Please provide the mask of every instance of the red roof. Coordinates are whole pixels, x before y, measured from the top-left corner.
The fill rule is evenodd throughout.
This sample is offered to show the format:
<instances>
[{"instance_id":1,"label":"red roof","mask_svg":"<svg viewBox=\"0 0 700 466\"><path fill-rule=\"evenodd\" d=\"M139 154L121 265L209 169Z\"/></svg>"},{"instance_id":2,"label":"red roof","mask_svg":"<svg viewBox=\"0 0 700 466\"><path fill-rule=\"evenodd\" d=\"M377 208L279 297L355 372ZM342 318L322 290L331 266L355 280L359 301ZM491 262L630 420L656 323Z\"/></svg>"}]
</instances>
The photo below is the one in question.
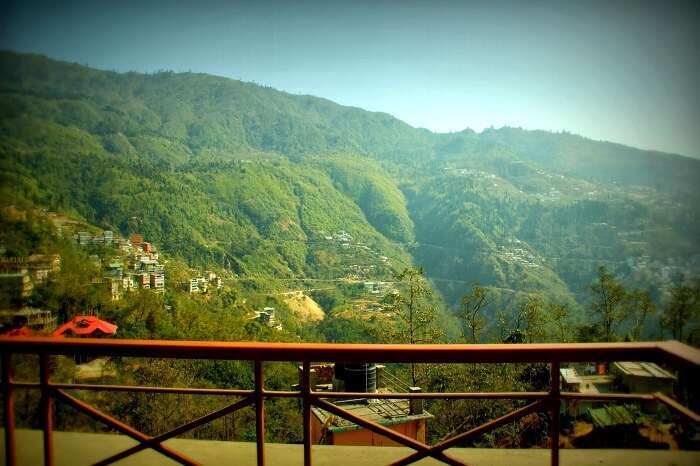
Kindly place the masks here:
<instances>
[{"instance_id":1,"label":"red roof","mask_svg":"<svg viewBox=\"0 0 700 466\"><path fill-rule=\"evenodd\" d=\"M3 334L3 336L16 337L27 337L34 336L34 333L31 328L27 327L28 326L24 326L20 328L13 329Z\"/></svg>"},{"instance_id":2,"label":"red roof","mask_svg":"<svg viewBox=\"0 0 700 466\"><path fill-rule=\"evenodd\" d=\"M64 324L54 331L52 336L64 336L68 335L81 336L98 336L101 334L111 336L116 334L118 326L103 320L101 320L94 316L76 316L70 321Z\"/></svg>"}]
</instances>

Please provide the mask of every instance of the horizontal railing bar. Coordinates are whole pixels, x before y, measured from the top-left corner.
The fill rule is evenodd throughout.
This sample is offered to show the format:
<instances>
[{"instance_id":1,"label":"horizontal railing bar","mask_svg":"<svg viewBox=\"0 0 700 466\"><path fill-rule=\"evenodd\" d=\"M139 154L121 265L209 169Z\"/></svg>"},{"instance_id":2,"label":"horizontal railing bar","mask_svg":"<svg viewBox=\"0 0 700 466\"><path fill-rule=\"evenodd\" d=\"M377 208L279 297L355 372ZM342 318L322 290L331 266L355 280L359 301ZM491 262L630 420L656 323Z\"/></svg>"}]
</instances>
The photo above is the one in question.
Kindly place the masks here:
<instances>
[{"instance_id":1,"label":"horizontal railing bar","mask_svg":"<svg viewBox=\"0 0 700 466\"><path fill-rule=\"evenodd\" d=\"M311 396L317 398L340 399L543 399L548 397L548 392L459 392L441 393L437 392L413 393L389 393L383 392L379 393L365 392L311 392Z\"/></svg>"},{"instance_id":2,"label":"horizontal railing bar","mask_svg":"<svg viewBox=\"0 0 700 466\"><path fill-rule=\"evenodd\" d=\"M628 360L635 361L662 361L668 357L674 363L696 367L700 365L700 350L675 342L528 344L435 344L421 345L399 344L348 344L300 343L222 342L159 340L81 339L37 337L20 338L12 337L0 337L0 348L1 352L63 354L83 353L110 356L122 356L160 358L242 360L267 361L312 361L446 363L459 363L576 362Z\"/></svg>"},{"instance_id":3,"label":"horizontal railing bar","mask_svg":"<svg viewBox=\"0 0 700 466\"><path fill-rule=\"evenodd\" d=\"M654 393L653 398L659 401L668 407L674 410L688 419L694 422L700 422L700 415L696 413L690 409L682 405L675 400L661 393Z\"/></svg>"},{"instance_id":4,"label":"horizontal railing bar","mask_svg":"<svg viewBox=\"0 0 700 466\"><path fill-rule=\"evenodd\" d=\"M101 391L115 391L138 392L173 394L189 394L206 395L229 396L247 396L255 392L251 390L231 389L197 388L163 387L143 386L113 385L87 384L77 384L51 383L50 386L59 389Z\"/></svg>"},{"instance_id":5,"label":"horizontal railing bar","mask_svg":"<svg viewBox=\"0 0 700 466\"><path fill-rule=\"evenodd\" d=\"M288 391L266 390L262 391L264 397L269 398L303 398L303 393L298 391Z\"/></svg>"},{"instance_id":6,"label":"horizontal railing bar","mask_svg":"<svg viewBox=\"0 0 700 466\"><path fill-rule=\"evenodd\" d=\"M590 394L586 393L566 392L560 392L560 398L570 400L601 401L613 401L617 400L622 401L654 401L654 396L650 394L610 393Z\"/></svg>"},{"instance_id":7,"label":"horizontal railing bar","mask_svg":"<svg viewBox=\"0 0 700 466\"><path fill-rule=\"evenodd\" d=\"M700 350L698 349L674 340L662 341L657 343L659 349L663 352L665 361L668 362L677 367L683 367L690 368L700 366Z\"/></svg>"},{"instance_id":8,"label":"horizontal railing bar","mask_svg":"<svg viewBox=\"0 0 700 466\"><path fill-rule=\"evenodd\" d=\"M313 391L310 395L315 398L340 399L544 399L549 396L548 392L447 392L443 393L435 392L406 393L400 392L323 392ZM143 392L154 393L229 396L248 396L254 393L254 390L195 388L163 387L116 385L84 384L50 383L49 387L57 389L103 391ZM609 393L593 394L588 394L573 392L561 392L561 399L572 400L603 401L607 400L653 401L658 397L652 394ZM304 395L298 391L287 391L265 390L263 393L266 398L300 398ZM19 388L39 389L41 384L30 382L13 382L9 385Z\"/></svg>"},{"instance_id":9,"label":"horizontal railing bar","mask_svg":"<svg viewBox=\"0 0 700 466\"><path fill-rule=\"evenodd\" d=\"M39 389L41 388L41 384L34 382L21 382L13 381L9 383L12 387L24 389Z\"/></svg>"}]
</instances>

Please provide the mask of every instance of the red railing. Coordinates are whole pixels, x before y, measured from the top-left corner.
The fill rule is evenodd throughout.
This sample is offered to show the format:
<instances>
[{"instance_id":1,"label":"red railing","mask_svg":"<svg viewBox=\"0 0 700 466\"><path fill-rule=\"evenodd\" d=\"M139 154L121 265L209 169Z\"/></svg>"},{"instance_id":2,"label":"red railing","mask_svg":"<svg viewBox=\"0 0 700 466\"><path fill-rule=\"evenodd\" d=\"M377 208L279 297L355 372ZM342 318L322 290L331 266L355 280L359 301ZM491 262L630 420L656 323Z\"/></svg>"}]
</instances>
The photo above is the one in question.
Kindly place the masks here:
<instances>
[{"instance_id":1,"label":"red railing","mask_svg":"<svg viewBox=\"0 0 700 466\"><path fill-rule=\"evenodd\" d=\"M265 465L265 399L299 397L303 404L304 465L311 465L311 407L316 406L417 451L392 464L405 466L428 456L452 465L464 465L460 461L446 454L445 450L537 411L547 411L551 417L550 444L552 465L559 465L559 414L562 400L639 401L658 401L693 422L700 421L699 415L663 394L632 394L610 393L593 395L560 391L560 362L620 361L654 361L674 366L681 371L696 371L700 365L700 351L678 342L564 344L415 345L393 345L169 341L26 338L0 337L4 415L6 465L14 466L16 462L15 427L13 392L16 387L41 390L41 412L45 465L54 465L52 400L58 399L140 443L95 464L106 465L146 449L151 448L182 464L195 465L196 461L162 444L167 440L245 407L255 405L256 421L257 464ZM310 384L310 363L322 361L413 363L548 363L550 367L550 386L548 392L401 393L314 392ZM49 356L78 353L117 357L131 357L254 361L254 390L248 390L55 383L49 377ZM448 399L512 399L531 400L529 404L491 421L430 446L379 424L362 418L328 401L333 398ZM157 436L149 436L106 414L69 394L65 390L127 391L161 393L239 396L239 401ZM263 369L266 361L287 361L302 362L301 391L271 391L264 388ZM39 354L39 383L15 381L12 376L11 354Z\"/></svg>"}]
</instances>

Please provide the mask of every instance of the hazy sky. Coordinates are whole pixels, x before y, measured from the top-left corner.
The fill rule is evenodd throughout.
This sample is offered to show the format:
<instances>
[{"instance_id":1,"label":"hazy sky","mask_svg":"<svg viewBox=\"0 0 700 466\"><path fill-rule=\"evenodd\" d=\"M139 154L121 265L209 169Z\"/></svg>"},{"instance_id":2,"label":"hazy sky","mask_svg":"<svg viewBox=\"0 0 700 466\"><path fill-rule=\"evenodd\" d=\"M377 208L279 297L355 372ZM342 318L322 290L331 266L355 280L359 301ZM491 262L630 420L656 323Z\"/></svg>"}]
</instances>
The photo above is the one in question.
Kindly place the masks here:
<instances>
[{"instance_id":1,"label":"hazy sky","mask_svg":"<svg viewBox=\"0 0 700 466\"><path fill-rule=\"evenodd\" d=\"M700 1L561 1L424 1L264 2L146 1L58 1L44 4L27 0L0 6L0 48L41 53L57 58L119 71L192 70L266 84L285 91L322 96L343 104L390 113L410 124L441 132L509 125L531 129L568 130L588 137L700 157Z\"/></svg>"}]
</instances>

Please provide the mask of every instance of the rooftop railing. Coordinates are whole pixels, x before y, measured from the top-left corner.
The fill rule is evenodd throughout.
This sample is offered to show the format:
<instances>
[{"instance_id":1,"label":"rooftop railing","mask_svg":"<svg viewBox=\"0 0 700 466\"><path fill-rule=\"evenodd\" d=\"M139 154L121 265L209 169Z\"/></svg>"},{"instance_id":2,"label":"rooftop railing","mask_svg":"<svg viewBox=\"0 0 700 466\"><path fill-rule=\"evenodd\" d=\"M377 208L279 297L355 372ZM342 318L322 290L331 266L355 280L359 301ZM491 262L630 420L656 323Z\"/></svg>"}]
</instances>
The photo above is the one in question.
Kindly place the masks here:
<instances>
[{"instance_id":1,"label":"rooftop railing","mask_svg":"<svg viewBox=\"0 0 700 466\"><path fill-rule=\"evenodd\" d=\"M16 388L40 390L44 465L54 465L53 430L53 400L59 400L140 443L95 464L106 465L150 448L182 464L195 465L197 461L163 444L165 441L248 406L255 406L257 455L257 465L265 465L265 400L273 398L297 398L302 400L303 428L303 453L305 466L312 465L311 422L311 407L315 406L416 451L392 465L408 465L428 456L451 465L465 464L445 453L447 449L536 412L547 412L550 418L549 443L552 465L559 465L559 439L561 402L571 400L595 400L611 402L654 401L664 404L691 422L700 422L700 415L665 394L610 393L588 394L560 391L560 363L565 362L623 361L652 361L692 373L700 368L700 350L675 342L538 344L420 345L277 343L94 339L18 338L0 337L6 465L16 465L14 402L13 392ZM339 392L316 392L311 387L310 364L323 361L410 363L548 363L550 368L550 390L541 392L371 393ZM253 390L58 383L50 379L49 360L53 355L89 354L98 356L254 361L254 386ZM423 443L377 423L362 418L328 401L337 398L372 399L502 399L527 400L528 404L490 421L432 445ZM239 397L237 401L167 432L154 436L147 435L71 395L66 390L117 391L234 396ZM302 362L301 385L298 391L265 390L263 377L264 363L279 361ZM12 354L33 354L39 356L39 382L14 381L11 360Z\"/></svg>"}]
</instances>

